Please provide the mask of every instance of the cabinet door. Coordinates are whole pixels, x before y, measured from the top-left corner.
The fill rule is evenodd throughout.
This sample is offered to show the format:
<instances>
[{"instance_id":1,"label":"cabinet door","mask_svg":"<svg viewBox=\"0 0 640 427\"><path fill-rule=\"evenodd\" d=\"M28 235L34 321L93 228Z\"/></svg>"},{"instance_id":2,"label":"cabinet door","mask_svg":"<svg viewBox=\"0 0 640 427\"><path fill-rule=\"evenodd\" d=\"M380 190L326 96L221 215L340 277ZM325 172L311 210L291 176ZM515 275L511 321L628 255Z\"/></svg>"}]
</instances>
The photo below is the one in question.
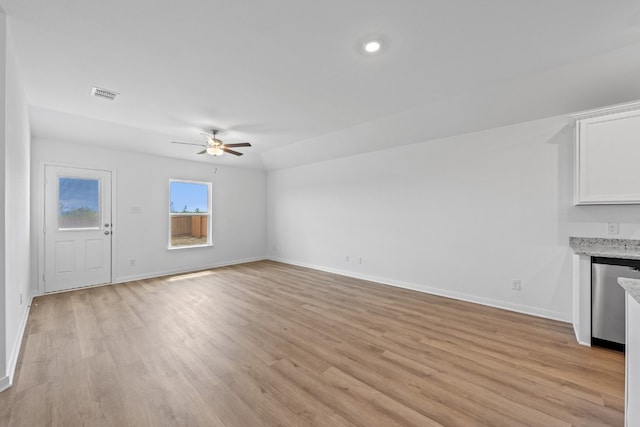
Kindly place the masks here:
<instances>
[{"instance_id":1,"label":"cabinet door","mask_svg":"<svg viewBox=\"0 0 640 427\"><path fill-rule=\"evenodd\" d=\"M640 204L640 111L636 110L579 120L576 127L576 175L575 204Z\"/></svg>"}]
</instances>

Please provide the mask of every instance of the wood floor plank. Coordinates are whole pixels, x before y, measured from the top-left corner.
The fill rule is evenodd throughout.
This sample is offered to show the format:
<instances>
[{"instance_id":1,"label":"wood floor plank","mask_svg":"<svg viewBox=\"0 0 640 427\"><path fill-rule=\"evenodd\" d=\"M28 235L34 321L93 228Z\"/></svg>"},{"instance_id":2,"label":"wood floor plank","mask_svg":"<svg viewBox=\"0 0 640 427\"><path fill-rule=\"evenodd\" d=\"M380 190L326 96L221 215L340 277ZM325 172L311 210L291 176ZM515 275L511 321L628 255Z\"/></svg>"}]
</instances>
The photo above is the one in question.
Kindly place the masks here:
<instances>
[{"instance_id":1,"label":"wood floor plank","mask_svg":"<svg viewBox=\"0 0 640 427\"><path fill-rule=\"evenodd\" d=\"M384 426L623 426L624 354L576 345L572 325L269 261L246 264L37 297L32 304L13 387L0 394L0 425L13 426L307 426L367 427Z\"/></svg>"}]
</instances>

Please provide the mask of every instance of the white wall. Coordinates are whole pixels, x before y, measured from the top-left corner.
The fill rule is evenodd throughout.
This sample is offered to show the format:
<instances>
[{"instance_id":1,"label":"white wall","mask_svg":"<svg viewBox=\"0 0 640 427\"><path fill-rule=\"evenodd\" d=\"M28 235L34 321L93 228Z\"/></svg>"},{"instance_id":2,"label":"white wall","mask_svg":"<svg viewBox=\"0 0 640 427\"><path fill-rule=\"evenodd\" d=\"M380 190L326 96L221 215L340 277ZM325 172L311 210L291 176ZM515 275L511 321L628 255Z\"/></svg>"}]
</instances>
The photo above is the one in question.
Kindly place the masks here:
<instances>
[{"instance_id":1,"label":"white wall","mask_svg":"<svg viewBox=\"0 0 640 427\"><path fill-rule=\"evenodd\" d=\"M8 375L8 363L7 355L8 349L6 337L7 337L7 331L6 280L5 245L6 239L5 205L6 185L6 129L7 125L6 112L8 106L6 88L7 84L6 77L8 55L7 54L7 17L0 9L0 307L4 308L0 314L0 390L2 390L10 385L11 380Z\"/></svg>"},{"instance_id":2,"label":"white wall","mask_svg":"<svg viewBox=\"0 0 640 427\"><path fill-rule=\"evenodd\" d=\"M572 207L572 129L568 129L568 117L561 116L298 167L270 172L268 176L268 250L271 258L387 283L568 321L572 315L572 252L568 245L568 235L605 236L606 221L621 221L621 237L640 237L640 206ZM522 291L512 291L512 280L522 280Z\"/></svg>"},{"instance_id":3,"label":"white wall","mask_svg":"<svg viewBox=\"0 0 640 427\"><path fill-rule=\"evenodd\" d=\"M2 378L0 382L0 390L9 385L13 377L23 332L26 322L30 297L30 271L29 260L30 246L29 225L30 221L29 196L29 167L30 145L29 120L26 97L18 72L10 32L5 29L6 45L2 51L4 55L4 86L3 103L4 110L1 115L4 121L2 175L2 211L0 215L3 232L1 257L4 264L2 277L4 288L2 293L4 298L4 333L2 357L4 361Z\"/></svg>"},{"instance_id":4,"label":"white wall","mask_svg":"<svg viewBox=\"0 0 640 427\"><path fill-rule=\"evenodd\" d=\"M31 283L29 259L30 255L30 205L29 201L30 181L30 134L27 101L16 63L10 32L9 30L7 48L6 95L5 164L5 218L6 228L5 241L6 313L7 319L6 346L6 354L8 365L8 376L12 378L17 360L28 311Z\"/></svg>"},{"instance_id":5,"label":"white wall","mask_svg":"<svg viewBox=\"0 0 640 427\"><path fill-rule=\"evenodd\" d=\"M32 149L32 213L33 217L32 230L35 241L41 236L42 198L42 172L44 163L112 170L115 177L114 187L113 244L114 259L113 282L118 282L264 258L266 247L266 176L263 171L224 167L216 167L210 164L95 148L34 138ZM171 178L212 182L213 222L213 247L175 250L167 250L169 212L169 182ZM34 269L42 265L42 252L32 251ZM140 208L140 214L131 213L133 207ZM128 265L130 259L136 259L135 266ZM41 283L41 271L37 277Z\"/></svg>"}]
</instances>

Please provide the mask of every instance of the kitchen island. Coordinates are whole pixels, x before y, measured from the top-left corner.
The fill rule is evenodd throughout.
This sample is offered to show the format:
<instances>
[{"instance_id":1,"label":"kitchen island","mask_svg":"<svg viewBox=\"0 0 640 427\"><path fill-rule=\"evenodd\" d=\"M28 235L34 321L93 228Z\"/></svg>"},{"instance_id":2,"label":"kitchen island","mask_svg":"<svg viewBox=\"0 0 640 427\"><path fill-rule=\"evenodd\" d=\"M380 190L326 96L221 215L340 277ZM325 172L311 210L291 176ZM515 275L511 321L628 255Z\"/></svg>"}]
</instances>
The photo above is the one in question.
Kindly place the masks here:
<instances>
[{"instance_id":1,"label":"kitchen island","mask_svg":"<svg viewBox=\"0 0 640 427\"><path fill-rule=\"evenodd\" d=\"M636 426L640 426L640 280L636 279L623 278L619 278L618 282L626 291L626 348L625 361L626 365L625 372L626 376L625 385L625 425L629 427Z\"/></svg>"},{"instance_id":2,"label":"kitchen island","mask_svg":"<svg viewBox=\"0 0 640 427\"><path fill-rule=\"evenodd\" d=\"M621 259L640 260L640 240L601 238L570 237L569 244L574 251L573 260L573 309L572 318L577 341L583 345L590 346L592 334L591 328L592 316L592 301L591 297L592 291L592 257L616 258Z\"/></svg>"}]
</instances>

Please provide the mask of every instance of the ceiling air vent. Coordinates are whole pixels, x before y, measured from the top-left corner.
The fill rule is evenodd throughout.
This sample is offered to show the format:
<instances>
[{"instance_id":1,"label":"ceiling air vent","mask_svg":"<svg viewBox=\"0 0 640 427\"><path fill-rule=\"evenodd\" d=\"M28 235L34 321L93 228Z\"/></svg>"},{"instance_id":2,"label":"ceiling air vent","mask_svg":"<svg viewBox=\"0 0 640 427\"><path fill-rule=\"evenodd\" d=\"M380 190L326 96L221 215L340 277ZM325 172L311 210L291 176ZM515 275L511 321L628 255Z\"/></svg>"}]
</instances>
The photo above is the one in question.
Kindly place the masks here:
<instances>
[{"instance_id":1,"label":"ceiling air vent","mask_svg":"<svg viewBox=\"0 0 640 427\"><path fill-rule=\"evenodd\" d=\"M113 101L114 99L118 94L118 93L109 90L96 87L92 87L91 94L92 95L96 97L107 99Z\"/></svg>"}]
</instances>

